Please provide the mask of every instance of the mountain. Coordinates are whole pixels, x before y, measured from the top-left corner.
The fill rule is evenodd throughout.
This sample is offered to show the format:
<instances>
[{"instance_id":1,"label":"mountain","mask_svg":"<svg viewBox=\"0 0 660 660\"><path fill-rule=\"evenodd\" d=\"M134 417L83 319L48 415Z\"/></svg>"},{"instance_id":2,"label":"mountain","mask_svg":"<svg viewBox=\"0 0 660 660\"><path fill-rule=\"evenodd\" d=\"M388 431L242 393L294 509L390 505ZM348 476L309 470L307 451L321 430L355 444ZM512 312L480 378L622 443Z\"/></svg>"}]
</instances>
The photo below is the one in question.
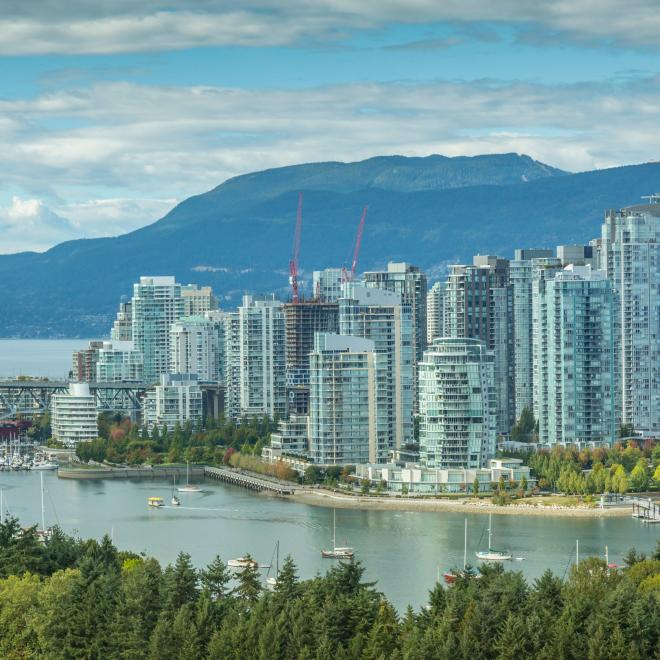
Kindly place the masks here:
<instances>
[{"instance_id":1,"label":"mountain","mask_svg":"<svg viewBox=\"0 0 660 660\"><path fill-rule=\"evenodd\" d=\"M70 241L44 252L0 256L0 336L99 336L107 333L121 295L131 295L132 285L140 275L173 274L181 283L211 284L227 306L235 304L244 291L275 291L285 297L298 191L305 192L300 267L308 288L312 269L343 265L348 259L363 205L369 206L358 269L383 268L389 260L406 260L427 269L431 279L437 278L448 263L469 261L474 253L512 254L514 248L585 242L599 234L604 209L630 204L659 187L660 163L653 163L574 174L563 172L520 154L448 158L436 155L425 158L379 157L356 163L318 163L279 168L235 177L206 193L184 200L158 222L119 237Z\"/></svg>"}]
</instances>

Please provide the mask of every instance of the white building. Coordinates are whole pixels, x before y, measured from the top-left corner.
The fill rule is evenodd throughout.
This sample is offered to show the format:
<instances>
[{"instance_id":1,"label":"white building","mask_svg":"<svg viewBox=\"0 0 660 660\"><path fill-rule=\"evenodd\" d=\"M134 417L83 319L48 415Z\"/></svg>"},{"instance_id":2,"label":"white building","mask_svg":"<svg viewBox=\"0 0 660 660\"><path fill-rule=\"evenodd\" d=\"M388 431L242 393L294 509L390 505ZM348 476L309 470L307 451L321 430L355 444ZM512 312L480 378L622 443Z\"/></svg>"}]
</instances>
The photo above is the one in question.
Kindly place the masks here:
<instances>
[{"instance_id":1,"label":"white building","mask_svg":"<svg viewBox=\"0 0 660 660\"><path fill-rule=\"evenodd\" d=\"M482 340L472 339L444 338L435 340L424 354L424 360L419 364L420 436L420 460L425 467L440 468L477 468L485 466L487 460L495 455L497 407L496 403L493 356Z\"/></svg>"},{"instance_id":2,"label":"white building","mask_svg":"<svg viewBox=\"0 0 660 660\"><path fill-rule=\"evenodd\" d=\"M221 355L219 344L220 338L214 323L211 319L200 316L186 316L173 323L170 328L170 373L189 374L196 374L199 380L205 382L219 382L219 368Z\"/></svg>"},{"instance_id":3,"label":"white building","mask_svg":"<svg viewBox=\"0 0 660 660\"><path fill-rule=\"evenodd\" d=\"M387 379L386 356L376 352L374 340L329 333L316 333L314 350L310 355L309 451L310 458L315 464L330 465L341 465L383 461L384 449L382 439L388 440L391 435L391 426L387 414L390 409L383 394L387 392Z\"/></svg>"},{"instance_id":4,"label":"white building","mask_svg":"<svg viewBox=\"0 0 660 660\"><path fill-rule=\"evenodd\" d=\"M343 277L341 268L328 268L318 271L313 271L313 294L314 298L322 302L336 302L342 296L342 285Z\"/></svg>"},{"instance_id":5,"label":"white building","mask_svg":"<svg viewBox=\"0 0 660 660\"><path fill-rule=\"evenodd\" d=\"M88 383L70 383L69 392L60 394L53 394L51 398L51 425L53 439L67 446L74 446L78 443L92 440L98 437L97 411L95 398L90 392Z\"/></svg>"},{"instance_id":6,"label":"white building","mask_svg":"<svg viewBox=\"0 0 660 660\"><path fill-rule=\"evenodd\" d=\"M135 283L132 301L132 336L135 348L143 354L144 364L144 379L148 382L156 382L160 375L169 372L170 325L183 315L184 307L180 285L176 283L174 277L168 276L141 277L139 283Z\"/></svg>"},{"instance_id":7,"label":"white building","mask_svg":"<svg viewBox=\"0 0 660 660\"><path fill-rule=\"evenodd\" d=\"M339 302L339 334L373 340L376 354L384 356L386 372L384 387L379 390L380 401L386 408L385 416L389 421L387 427L378 434L377 462L387 461L390 451L413 441L412 419L413 415L413 371L414 337L410 304L402 304L400 294L351 282L345 285L344 295Z\"/></svg>"},{"instance_id":8,"label":"white building","mask_svg":"<svg viewBox=\"0 0 660 660\"><path fill-rule=\"evenodd\" d=\"M606 215L598 251L599 267L605 269L612 284L618 305L618 317L617 348L619 352L619 374L622 423L632 425L636 431L654 435L660 435L660 194L649 196L648 203L625 208L619 211L609 210Z\"/></svg>"},{"instance_id":9,"label":"white building","mask_svg":"<svg viewBox=\"0 0 660 660\"><path fill-rule=\"evenodd\" d=\"M111 339L114 341L132 341L132 304L130 300L126 300L124 295L122 297L116 317L111 330Z\"/></svg>"},{"instance_id":10,"label":"white building","mask_svg":"<svg viewBox=\"0 0 660 660\"><path fill-rule=\"evenodd\" d=\"M443 315L444 295L446 287L446 282L436 282L431 288L427 295L427 343L430 344L434 339L443 337Z\"/></svg>"},{"instance_id":11,"label":"white building","mask_svg":"<svg viewBox=\"0 0 660 660\"><path fill-rule=\"evenodd\" d=\"M167 426L168 430L172 431L178 422L181 426L190 420L196 427L201 424L203 415L202 392L195 374L161 374L159 384L148 390L145 403L145 422L148 428Z\"/></svg>"},{"instance_id":12,"label":"white building","mask_svg":"<svg viewBox=\"0 0 660 660\"><path fill-rule=\"evenodd\" d=\"M133 342L123 341L104 342L98 353L98 360L96 364L96 381L101 382L142 382L144 377L144 366L142 352L135 350Z\"/></svg>"}]
</instances>

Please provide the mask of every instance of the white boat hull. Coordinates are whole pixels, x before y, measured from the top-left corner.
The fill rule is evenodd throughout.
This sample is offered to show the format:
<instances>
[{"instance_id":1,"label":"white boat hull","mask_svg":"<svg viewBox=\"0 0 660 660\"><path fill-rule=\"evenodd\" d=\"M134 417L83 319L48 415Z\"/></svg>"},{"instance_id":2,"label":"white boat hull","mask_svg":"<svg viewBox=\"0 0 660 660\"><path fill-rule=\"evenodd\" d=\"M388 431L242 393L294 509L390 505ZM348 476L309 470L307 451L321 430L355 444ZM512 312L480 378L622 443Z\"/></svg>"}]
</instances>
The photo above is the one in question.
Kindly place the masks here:
<instances>
[{"instance_id":1,"label":"white boat hull","mask_svg":"<svg viewBox=\"0 0 660 660\"><path fill-rule=\"evenodd\" d=\"M513 556L509 553L505 552L483 551L485 552L475 552L476 556L479 560L486 561L502 561L511 560Z\"/></svg>"}]
</instances>

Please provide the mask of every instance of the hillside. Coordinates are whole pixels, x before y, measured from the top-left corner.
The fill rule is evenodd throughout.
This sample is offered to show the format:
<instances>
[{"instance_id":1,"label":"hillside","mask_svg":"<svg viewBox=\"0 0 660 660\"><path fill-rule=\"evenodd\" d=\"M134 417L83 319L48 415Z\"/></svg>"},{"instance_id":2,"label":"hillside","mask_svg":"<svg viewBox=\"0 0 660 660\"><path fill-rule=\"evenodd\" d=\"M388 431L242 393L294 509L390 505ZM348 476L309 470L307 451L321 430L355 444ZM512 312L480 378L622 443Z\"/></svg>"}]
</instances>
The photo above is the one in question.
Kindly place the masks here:
<instances>
[{"instance_id":1,"label":"hillside","mask_svg":"<svg viewBox=\"0 0 660 660\"><path fill-rule=\"evenodd\" d=\"M565 173L523 156L506 154L468 158L429 157L425 158L382 157L356 163L320 163L273 169L237 177L202 195L185 200L156 223L119 237L66 242L46 252L0 256L0 336L93 336L106 334L121 295L130 295L133 282L142 274L174 274L180 281L212 285L228 306L236 303L243 291L278 291L285 295L298 190L305 191L301 267L307 283L312 269L340 265L347 259L362 206L369 205L359 269L382 267L389 259L408 260L427 269L431 278L438 276L447 263L468 261L473 253L496 253L507 257L517 246L541 246L586 241L599 234L604 209L636 202L641 195L657 190L660 177L660 164L654 163L575 174Z\"/></svg>"}]
</instances>

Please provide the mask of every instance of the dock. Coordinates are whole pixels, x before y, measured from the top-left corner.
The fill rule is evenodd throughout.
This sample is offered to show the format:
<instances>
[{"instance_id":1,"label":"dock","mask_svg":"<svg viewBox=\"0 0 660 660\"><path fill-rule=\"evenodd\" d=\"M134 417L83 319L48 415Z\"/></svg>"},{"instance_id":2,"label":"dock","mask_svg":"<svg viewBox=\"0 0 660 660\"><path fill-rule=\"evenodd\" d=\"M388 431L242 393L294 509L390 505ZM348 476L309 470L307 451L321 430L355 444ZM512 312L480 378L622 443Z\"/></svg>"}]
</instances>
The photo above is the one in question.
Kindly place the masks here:
<instances>
[{"instance_id":1,"label":"dock","mask_svg":"<svg viewBox=\"0 0 660 660\"><path fill-rule=\"evenodd\" d=\"M255 476L245 474L241 472L224 468L211 467L207 466L204 470L205 476L216 479L235 485L259 492L265 491L280 495L290 495L294 493L294 486L278 481L273 481Z\"/></svg>"},{"instance_id":2,"label":"dock","mask_svg":"<svg viewBox=\"0 0 660 660\"><path fill-rule=\"evenodd\" d=\"M647 523L660 523L660 504L654 501L650 498L646 499L638 498L633 498L632 503L633 509L632 516Z\"/></svg>"}]
</instances>

